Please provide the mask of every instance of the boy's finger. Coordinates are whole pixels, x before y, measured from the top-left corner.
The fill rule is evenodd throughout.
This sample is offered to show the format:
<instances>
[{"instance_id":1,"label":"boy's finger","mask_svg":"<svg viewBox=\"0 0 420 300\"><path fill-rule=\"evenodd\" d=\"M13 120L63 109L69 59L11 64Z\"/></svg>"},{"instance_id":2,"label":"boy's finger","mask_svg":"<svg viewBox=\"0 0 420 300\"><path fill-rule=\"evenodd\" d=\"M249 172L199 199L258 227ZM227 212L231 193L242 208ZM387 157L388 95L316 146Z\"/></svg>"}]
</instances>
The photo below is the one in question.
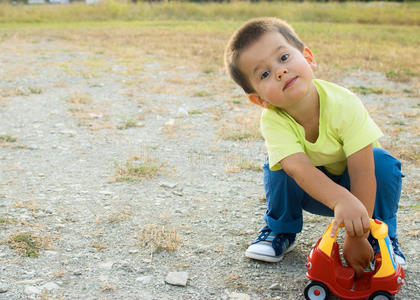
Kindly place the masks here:
<instances>
[{"instance_id":1,"label":"boy's finger","mask_svg":"<svg viewBox=\"0 0 420 300\"><path fill-rule=\"evenodd\" d=\"M358 222L354 222L353 225L355 235L359 237L363 236L364 232L364 230L363 226L362 221Z\"/></svg>"},{"instance_id":2,"label":"boy's finger","mask_svg":"<svg viewBox=\"0 0 420 300\"><path fill-rule=\"evenodd\" d=\"M338 229L341 222L339 222L335 217L332 222L332 224L330 236L333 237L336 235Z\"/></svg>"},{"instance_id":3,"label":"boy's finger","mask_svg":"<svg viewBox=\"0 0 420 300\"><path fill-rule=\"evenodd\" d=\"M354 237L355 235L354 229L353 226L353 222L349 221L351 222L344 222L345 227L346 231L346 232L350 237Z\"/></svg>"},{"instance_id":4,"label":"boy's finger","mask_svg":"<svg viewBox=\"0 0 420 300\"><path fill-rule=\"evenodd\" d=\"M368 217L362 217L362 221L364 232L365 233L369 231L370 229L370 218Z\"/></svg>"}]
</instances>

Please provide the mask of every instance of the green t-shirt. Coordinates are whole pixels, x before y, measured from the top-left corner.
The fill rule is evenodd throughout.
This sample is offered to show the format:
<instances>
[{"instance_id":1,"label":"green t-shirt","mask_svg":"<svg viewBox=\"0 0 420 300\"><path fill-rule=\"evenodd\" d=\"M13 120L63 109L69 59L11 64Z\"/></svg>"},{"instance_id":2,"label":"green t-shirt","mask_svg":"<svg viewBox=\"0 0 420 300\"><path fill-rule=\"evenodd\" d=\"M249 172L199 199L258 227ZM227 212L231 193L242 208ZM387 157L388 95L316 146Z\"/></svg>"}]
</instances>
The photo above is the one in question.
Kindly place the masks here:
<instances>
[{"instance_id":1,"label":"green t-shirt","mask_svg":"<svg viewBox=\"0 0 420 300\"><path fill-rule=\"evenodd\" d=\"M299 124L288 114L279 108L272 106L262 112L261 121L261 129L268 151L270 169L274 171L281 169L280 161L290 155L295 153L304 152L309 158L314 166L324 166L332 174L337 175L342 174L347 166L347 157L370 144L379 146L378 139L383 135L381 131L369 115L359 98L348 90L335 84L317 78L314 82L319 95L320 106L319 129L319 135L314 144L306 140L304 128Z\"/></svg>"}]
</instances>

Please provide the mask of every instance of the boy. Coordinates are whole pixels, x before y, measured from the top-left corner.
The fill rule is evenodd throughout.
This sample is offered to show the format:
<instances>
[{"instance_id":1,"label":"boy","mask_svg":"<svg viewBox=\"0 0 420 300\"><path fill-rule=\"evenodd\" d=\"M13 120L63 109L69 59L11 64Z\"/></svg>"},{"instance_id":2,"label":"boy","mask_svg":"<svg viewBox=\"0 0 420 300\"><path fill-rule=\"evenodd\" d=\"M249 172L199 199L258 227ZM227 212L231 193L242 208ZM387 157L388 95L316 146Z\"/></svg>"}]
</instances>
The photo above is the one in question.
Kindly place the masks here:
<instances>
[{"instance_id":1,"label":"boy","mask_svg":"<svg viewBox=\"0 0 420 300\"><path fill-rule=\"evenodd\" d=\"M268 160L264 166L264 183L268 208L264 218L267 225L260 232L259 237L247 248L246 257L271 262L281 261L284 253L293 250L296 234L302 230L302 209L316 214L334 217L332 235L336 234L339 225L343 223L346 231L342 255L359 277L372 260L376 242L369 234L369 219L373 217L384 221L388 226L396 261L405 267L405 258L399 247L396 229L396 216L401 189L401 163L377 145L382 134L358 98L343 87L313 77L316 63L310 49L306 47L288 24L276 18L261 18L248 21L233 34L225 50L225 65L231 78L246 92L250 101L264 108L261 118L261 129L268 152Z\"/></svg>"}]
</instances>

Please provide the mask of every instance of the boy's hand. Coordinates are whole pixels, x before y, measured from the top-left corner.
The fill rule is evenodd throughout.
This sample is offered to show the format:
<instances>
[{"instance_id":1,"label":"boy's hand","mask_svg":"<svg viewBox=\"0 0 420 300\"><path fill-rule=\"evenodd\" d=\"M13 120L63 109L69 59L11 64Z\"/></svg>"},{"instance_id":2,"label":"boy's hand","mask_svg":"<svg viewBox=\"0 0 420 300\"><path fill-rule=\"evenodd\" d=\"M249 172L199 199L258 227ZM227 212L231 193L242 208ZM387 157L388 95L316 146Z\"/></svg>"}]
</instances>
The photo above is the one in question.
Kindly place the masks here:
<instances>
[{"instance_id":1,"label":"boy's hand","mask_svg":"<svg viewBox=\"0 0 420 300\"><path fill-rule=\"evenodd\" d=\"M370 229L370 219L367 211L364 205L355 197L350 193L348 193L345 198L342 198L336 202L334 209L334 217L331 230L331 237L335 236L340 225L344 224L347 234L351 237L363 237Z\"/></svg>"},{"instance_id":2,"label":"boy's hand","mask_svg":"<svg viewBox=\"0 0 420 300\"><path fill-rule=\"evenodd\" d=\"M362 237L363 238L355 237L350 237L346 235L343 248L343 254L344 258L348 265L354 269L356 278L360 278L362 275L365 268L368 267L373 258L374 255L372 247L366 238Z\"/></svg>"}]
</instances>

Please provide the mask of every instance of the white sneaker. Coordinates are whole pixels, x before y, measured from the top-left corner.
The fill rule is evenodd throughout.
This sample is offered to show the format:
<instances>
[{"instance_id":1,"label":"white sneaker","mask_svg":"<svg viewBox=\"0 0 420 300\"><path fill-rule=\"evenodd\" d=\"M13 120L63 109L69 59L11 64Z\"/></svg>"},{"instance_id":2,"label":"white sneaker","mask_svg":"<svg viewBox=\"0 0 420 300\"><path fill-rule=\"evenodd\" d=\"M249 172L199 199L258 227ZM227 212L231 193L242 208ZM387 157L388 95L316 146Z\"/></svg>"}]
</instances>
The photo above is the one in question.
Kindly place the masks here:
<instances>
[{"instance_id":1,"label":"white sneaker","mask_svg":"<svg viewBox=\"0 0 420 300\"><path fill-rule=\"evenodd\" d=\"M277 262L281 261L285 253L292 251L296 247L295 240L296 234L279 234L275 235L271 234L271 230L266 226L261 230L259 235L255 241L249 246L245 253L245 256L252 259L268 262Z\"/></svg>"}]
</instances>

